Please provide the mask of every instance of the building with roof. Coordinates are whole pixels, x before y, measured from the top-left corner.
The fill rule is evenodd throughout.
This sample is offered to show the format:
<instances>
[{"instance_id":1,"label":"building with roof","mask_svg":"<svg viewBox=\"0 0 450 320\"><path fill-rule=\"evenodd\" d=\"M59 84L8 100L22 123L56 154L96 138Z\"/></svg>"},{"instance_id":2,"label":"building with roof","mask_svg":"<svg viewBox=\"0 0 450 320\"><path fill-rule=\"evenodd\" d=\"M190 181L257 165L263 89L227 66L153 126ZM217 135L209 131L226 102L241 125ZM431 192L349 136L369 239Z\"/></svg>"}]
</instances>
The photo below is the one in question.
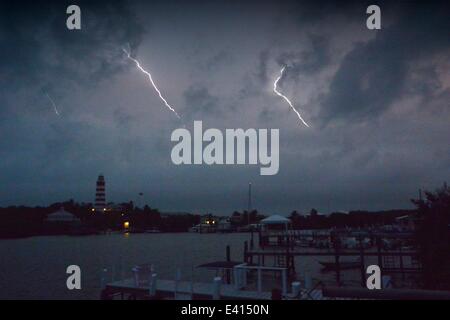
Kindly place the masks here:
<instances>
[{"instance_id":1,"label":"building with roof","mask_svg":"<svg viewBox=\"0 0 450 320\"><path fill-rule=\"evenodd\" d=\"M62 207L59 210L48 215L45 221L47 222L54 223L68 223L70 224L75 223L79 223L80 219L73 214L67 211Z\"/></svg>"}]
</instances>

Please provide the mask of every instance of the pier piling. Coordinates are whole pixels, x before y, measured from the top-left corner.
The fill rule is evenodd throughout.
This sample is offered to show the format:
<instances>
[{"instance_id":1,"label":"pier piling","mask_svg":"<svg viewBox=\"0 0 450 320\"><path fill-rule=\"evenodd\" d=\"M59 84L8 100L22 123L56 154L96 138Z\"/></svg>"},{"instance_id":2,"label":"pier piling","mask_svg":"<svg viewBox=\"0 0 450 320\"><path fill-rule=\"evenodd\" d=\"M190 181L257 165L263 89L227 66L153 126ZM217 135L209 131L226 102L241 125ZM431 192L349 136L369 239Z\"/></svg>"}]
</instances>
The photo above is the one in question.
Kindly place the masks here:
<instances>
[{"instance_id":1,"label":"pier piling","mask_svg":"<svg viewBox=\"0 0 450 320\"><path fill-rule=\"evenodd\" d=\"M292 285L292 293L293 297L297 298L298 297L299 297L301 289L301 285L300 282L296 281L297 282L292 282L291 287Z\"/></svg>"},{"instance_id":2,"label":"pier piling","mask_svg":"<svg viewBox=\"0 0 450 320\"><path fill-rule=\"evenodd\" d=\"M335 258L336 276L336 281L338 286L340 286L341 281L340 280L340 262L339 243L337 238L335 238L334 244Z\"/></svg>"},{"instance_id":3,"label":"pier piling","mask_svg":"<svg viewBox=\"0 0 450 320\"><path fill-rule=\"evenodd\" d=\"M221 281L222 281L221 277L215 277L213 281L213 292L212 296L213 300L219 300L220 298L220 293Z\"/></svg>"},{"instance_id":4,"label":"pier piling","mask_svg":"<svg viewBox=\"0 0 450 320\"><path fill-rule=\"evenodd\" d=\"M230 245L227 245L226 248L226 261L229 262L231 261L231 252ZM231 283L231 271L232 270L228 269L226 271L226 283L229 284Z\"/></svg>"},{"instance_id":5,"label":"pier piling","mask_svg":"<svg viewBox=\"0 0 450 320\"><path fill-rule=\"evenodd\" d=\"M365 262L364 258L365 256L364 254L363 239L361 236L359 240L360 250L360 264L361 282L361 286L364 287L366 286L366 277L365 266Z\"/></svg>"}]
</instances>

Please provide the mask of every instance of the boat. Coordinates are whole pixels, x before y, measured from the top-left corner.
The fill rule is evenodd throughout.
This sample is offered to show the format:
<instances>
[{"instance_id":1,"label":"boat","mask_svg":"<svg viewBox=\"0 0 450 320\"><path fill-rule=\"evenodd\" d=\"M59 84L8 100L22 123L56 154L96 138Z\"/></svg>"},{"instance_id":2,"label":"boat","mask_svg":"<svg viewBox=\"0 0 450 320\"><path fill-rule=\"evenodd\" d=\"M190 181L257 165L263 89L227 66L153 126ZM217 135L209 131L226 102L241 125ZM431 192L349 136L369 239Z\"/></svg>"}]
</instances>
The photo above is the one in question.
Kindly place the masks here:
<instances>
[{"instance_id":1,"label":"boat","mask_svg":"<svg viewBox=\"0 0 450 320\"><path fill-rule=\"evenodd\" d=\"M190 228L189 229L188 231L191 233L198 233L200 228L200 225L196 225Z\"/></svg>"},{"instance_id":2,"label":"boat","mask_svg":"<svg viewBox=\"0 0 450 320\"><path fill-rule=\"evenodd\" d=\"M344 261L339 263L339 267L341 270L348 269L354 269L359 268L361 264L359 260L355 261ZM336 270L337 268L337 264L334 262L317 261L323 266L324 271L325 270Z\"/></svg>"},{"instance_id":3,"label":"boat","mask_svg":"<svg viewBox=\"0 0 450 320\"><path fill-rule=\"evenodd\" d=\"M141 228L130 228L123 231L125 233L145 233L145 230Z\"/></svg>"},{"instance_id":4,"label":"boat","mask_svg":"<svg viewBox=\"0 0 450 320\"><path fill-rule=\"evenodd\" d=\"M161 233L161 232L160 230L156 228L151 228L153 229L146 230L145 233Z\"/></svg>"},{"instance_id":5,"label":"boat","mask_svg":"<svg viewBox=\"0 0 450 320\"><path fill-rule=\"evenodd\" d=\"M307 248L311 246L312 240L302 239L298 240L295 240L295 245L303 248Z\"/></svg>"}]
</instances>

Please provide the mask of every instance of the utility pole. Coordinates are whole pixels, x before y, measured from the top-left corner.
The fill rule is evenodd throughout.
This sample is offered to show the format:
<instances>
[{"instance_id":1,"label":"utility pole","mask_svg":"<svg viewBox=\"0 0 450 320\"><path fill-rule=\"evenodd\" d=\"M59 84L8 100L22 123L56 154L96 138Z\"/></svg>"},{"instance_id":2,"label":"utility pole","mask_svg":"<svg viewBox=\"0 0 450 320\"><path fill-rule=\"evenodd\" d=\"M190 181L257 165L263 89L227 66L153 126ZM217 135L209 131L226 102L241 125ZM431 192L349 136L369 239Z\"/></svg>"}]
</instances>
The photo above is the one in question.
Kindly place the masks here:
<instances>
[{"instance_id":1,"label":"utility pole","mask_svg":"<svg viewBox=\"0 0 450 320\"><path fill-rule=\"evenodd\" d=\"M250 181L249 185L248 194L248 225L250 225L250 212L252 208L251 197L251 187L252 185Z\"/></svg>"}]
</instances>

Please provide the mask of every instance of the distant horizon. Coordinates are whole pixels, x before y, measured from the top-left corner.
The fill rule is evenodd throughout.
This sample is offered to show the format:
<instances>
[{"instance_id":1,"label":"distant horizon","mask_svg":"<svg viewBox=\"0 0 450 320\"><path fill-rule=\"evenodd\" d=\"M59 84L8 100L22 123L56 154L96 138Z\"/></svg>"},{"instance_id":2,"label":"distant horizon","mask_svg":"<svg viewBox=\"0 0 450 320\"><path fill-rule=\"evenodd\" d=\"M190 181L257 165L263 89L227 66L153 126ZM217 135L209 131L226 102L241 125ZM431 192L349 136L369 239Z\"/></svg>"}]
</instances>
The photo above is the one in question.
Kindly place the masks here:
<instances>
[{"instance_id":1,"label":"distant horizon","mask_svg":"<svg viewBox=\"0 0 450 320\"><path fill-rule=\"evenodd\" d=\"M296 209L289 210L286 212L275 212L261 211L257 208L252 208L251 211L256 210L259 214L268 216L278 214L276 215L288 216L295 211L304 216L309 216L311 209L316 209L319 215L325 215L327 216L333 213L342 213L346 214L350 212L362 211L363 212L375 212L393 211L414 210L414 204L409 208L397 208L375 209L365 209L337 210L326 211L318 209L318 207L313 207L304 210ZM231 216L235 212L244 213L248 209L233 209L227 213L211 210L204 211L194 210L164 210L156 206L153 206L147 203L142 205L138 205L133 202L134 207L142 209L147 205L152 209L158 210L160 214L171 214L175 215L188 214L202 215L211 214L221 216ZM46 208L72 200L78 204L93 204L93 201L79 201L69 198L68 200L53 202L47 205L31 205L15 204L4 206L0 206L0 208L19 207L36 208L34 207ZM132 200L128 201L117 201L119 202L109 201L108 204L113 204L115 205L123 203L128 203Z\"/></svg>"}]
</instances>

